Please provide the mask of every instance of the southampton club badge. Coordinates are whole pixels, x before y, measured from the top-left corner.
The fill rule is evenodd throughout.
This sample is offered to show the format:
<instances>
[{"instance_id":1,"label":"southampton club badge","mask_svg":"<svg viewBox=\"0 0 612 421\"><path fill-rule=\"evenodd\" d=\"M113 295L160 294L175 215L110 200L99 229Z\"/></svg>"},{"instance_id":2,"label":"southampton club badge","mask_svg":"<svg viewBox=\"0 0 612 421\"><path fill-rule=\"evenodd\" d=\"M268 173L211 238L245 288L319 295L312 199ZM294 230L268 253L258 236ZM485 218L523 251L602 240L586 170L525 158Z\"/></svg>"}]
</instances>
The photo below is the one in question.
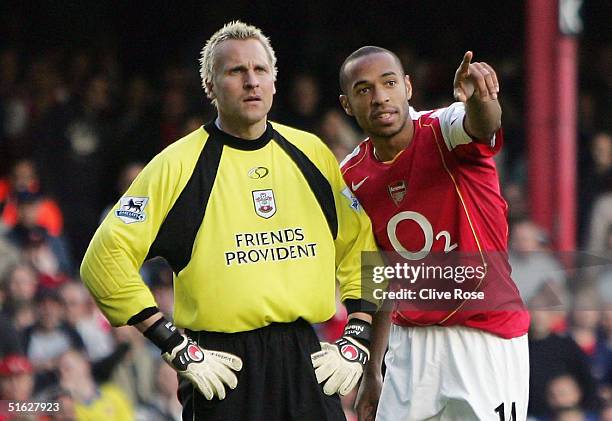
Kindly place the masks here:
<instances>
[{"instance_id":1,"label":"southampton club badge","mask_svg":"<svg viewBox=\"0 0 612 421\"><path fill-rule=\"evenodd\" d=\"M148 197L133 197L128 196L120 198L119 208L115 210L115 215L125 223L128 224L145 221L146 216L144 211L149 199Z\"/></svg>"},{"instance_id":2,"label":"southampton club badge","mask_svg":"<svg viewBox=\"0 0 612 421\"><path fill-rule=\"evenodd\" d=\"M406 186L405 181L401 180L388 185L388 191L391 198L397 207L404 199L406 192Z\"/></svg>"},{"instance_id":3,"label":"southampton club badge","mask_svg":"<svg viewBox=\"0 0 612 421\"><path fill-rule=\"evenodd\" d=\"M260 190L252 191L254 205L256 214L263 218L267 219L273 216L276 212L276 207L274 195L273 191L271 189L267 190Z\"/></svg>"}]
</instances>

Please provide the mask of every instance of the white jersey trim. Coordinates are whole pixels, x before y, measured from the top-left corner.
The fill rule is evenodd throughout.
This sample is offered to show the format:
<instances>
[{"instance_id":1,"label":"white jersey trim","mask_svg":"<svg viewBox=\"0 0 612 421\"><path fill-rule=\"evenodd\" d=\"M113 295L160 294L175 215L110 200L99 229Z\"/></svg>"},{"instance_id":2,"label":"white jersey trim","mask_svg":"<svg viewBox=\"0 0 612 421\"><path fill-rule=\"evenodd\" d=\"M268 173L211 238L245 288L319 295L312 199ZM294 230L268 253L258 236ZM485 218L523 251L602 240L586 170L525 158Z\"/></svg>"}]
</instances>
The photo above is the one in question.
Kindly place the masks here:
<instances>
[{"instance_id":1,"label":"white jersey trim","mask_svg":"<svg viewBox=\"0 0 612 421\"><path fill-rule=\"evenodd\" d=\"M340 168L343 168L346 163L351 159L356 156L357 156L360 150L361 143L355 147L353 151L342 160L339 165Z\"/></svg>"},{"instance_id":2,"label":"white jersey trim","mask_svg":"<svg viewBox=\"0 0 612 421\"><path fill-rule=\"evenodd\" d=\"M449 151L460 145L472 143L473 141L471 137L465 131L463 123L465 115L465 104L461 102L456 102L447 107L439 109L432 113L432 117L438 118L445 143ZM495 145L495 136L494 134L490 141L490 146L492 149Z\"/></svg>"}]
</instances>

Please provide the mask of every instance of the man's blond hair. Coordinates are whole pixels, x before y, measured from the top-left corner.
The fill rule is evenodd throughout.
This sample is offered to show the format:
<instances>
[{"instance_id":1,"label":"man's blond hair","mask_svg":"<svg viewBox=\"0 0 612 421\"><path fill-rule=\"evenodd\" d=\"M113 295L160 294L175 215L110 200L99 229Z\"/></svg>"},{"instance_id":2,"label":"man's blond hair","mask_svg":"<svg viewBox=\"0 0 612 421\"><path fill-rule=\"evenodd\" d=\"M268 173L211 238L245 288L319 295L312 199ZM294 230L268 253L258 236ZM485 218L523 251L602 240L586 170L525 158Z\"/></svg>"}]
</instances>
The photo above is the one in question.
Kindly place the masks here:
<instances>
[{"instance_id":1,"label":"man's blond hair","mask_svg":"<svg viewBox=\"0 0 612 421\"><path fill-rule=\"evenodd\" d=\"M214 76L216 56L216 50L219 44L227 40L241 40L254 39L260 41L266 52L273 75L275 81L277 73L276 64L277 60L269 39L262 32L259 28L237 20L226 24L209 38L201 52L200 59L200 73L202 84L207 95L211 95L207 84L213 81ZM215 99L212 104L216 104Z\"/></svg>"}]
</instances>

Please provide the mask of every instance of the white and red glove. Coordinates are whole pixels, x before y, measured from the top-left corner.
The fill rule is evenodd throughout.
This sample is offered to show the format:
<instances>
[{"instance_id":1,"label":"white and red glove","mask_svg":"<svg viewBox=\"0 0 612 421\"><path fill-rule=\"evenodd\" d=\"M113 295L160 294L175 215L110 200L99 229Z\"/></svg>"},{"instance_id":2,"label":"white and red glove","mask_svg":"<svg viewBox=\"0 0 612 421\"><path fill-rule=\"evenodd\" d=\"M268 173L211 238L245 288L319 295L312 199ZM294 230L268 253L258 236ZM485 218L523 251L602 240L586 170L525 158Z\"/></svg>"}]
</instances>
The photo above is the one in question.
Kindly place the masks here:
<instances>
[{"instance_id":1,"label":"white and red glove","mask_svg":"<svg viewBox=\"0 0 612 421\"><path fill-rule=\"evenodd\" d=\"M162 358L183 377L189 380L195 386L206 399L211 400L215 396L222 400L226 397L225 385L234 390L238 382L234 371L242 370L242 361L238 356L225 352L203 349L195 341L180 333L172 323L163 318L151 326L144 334L148 338L162 350Z\"/></svg>"},{"instance_id":2,"label":"white and red glove","mask_svg":"<svg viewBox=\"0 0 612 421\"><path fill-rule=\"evenodd\" d=\"M196 386L206 399L211 400L215 396L222 400L226 397L225 384L234 390L238 382L233 370L239 372L242 368L242 360L235 355L225 352L203 349L191 339L181 334L183 341L169 352L163 353L162 358L183 377L187 378Z\"/></svg>"},{"instance_id":3,"label":"white and red glove","mask_svg":"<svg viewBox=\"0 0 612 421\"><path fill-rule=\"evenodd\" d=\"M338 393L343 396L347 394L355 387L363 372L363 368L369 359L369 347L371 324L363 320L354 318L347 323L343 336L333 343L321 342L321 350L310 355L318 383L325 383L323 390L325 394L330 395Z\"/></svg>"}]
</instances>

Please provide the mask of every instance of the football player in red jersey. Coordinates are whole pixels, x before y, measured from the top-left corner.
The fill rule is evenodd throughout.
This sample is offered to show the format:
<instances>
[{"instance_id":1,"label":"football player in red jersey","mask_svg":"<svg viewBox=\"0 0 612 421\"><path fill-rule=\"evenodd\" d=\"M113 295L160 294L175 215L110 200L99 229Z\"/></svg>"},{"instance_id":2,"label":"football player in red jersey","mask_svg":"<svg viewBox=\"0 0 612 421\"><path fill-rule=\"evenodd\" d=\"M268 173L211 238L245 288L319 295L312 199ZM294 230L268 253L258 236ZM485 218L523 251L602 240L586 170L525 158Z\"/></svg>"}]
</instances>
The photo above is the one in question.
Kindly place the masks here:
<instances>
[{"instance_id":1,"label":"football player in red jersey","mask_svg":"<svg viewBox=\"0 0 612 421\"><path fill-rule=\"evenodd\" d=\"M465 420L479 419L524 420L527 412L529 368L527 338L529 315L511 278L507 255L507 206L501 194L493 156L502 147L501 110L498 100L499 85L494 69L484 62L472 62L473 52L467 51L455 74L454 95L457 102L438 110L417 112L409 106L413 88L396 55L384 48L368 46L357 50L345 60L340 70L341 104L347 114L354 117L368 136L341 164L344 179L371 218L377 242L382 249L400 256L407 263L426 266L431 256L477 256L484 271L478 282L466 283L456 277L445 282L461 293L460 298L439 301L437 307L423 301L432 297L442 297L444 292L416 281L416 296L425 300L406 303L395 302L391 318L381 311L375 316L371 358L363 378L357 405L360 420L422 420L426 419ZM389 348L385 360L387 371L383 384L381 366L387 343Z\"/></svg>"}]
</instances>

